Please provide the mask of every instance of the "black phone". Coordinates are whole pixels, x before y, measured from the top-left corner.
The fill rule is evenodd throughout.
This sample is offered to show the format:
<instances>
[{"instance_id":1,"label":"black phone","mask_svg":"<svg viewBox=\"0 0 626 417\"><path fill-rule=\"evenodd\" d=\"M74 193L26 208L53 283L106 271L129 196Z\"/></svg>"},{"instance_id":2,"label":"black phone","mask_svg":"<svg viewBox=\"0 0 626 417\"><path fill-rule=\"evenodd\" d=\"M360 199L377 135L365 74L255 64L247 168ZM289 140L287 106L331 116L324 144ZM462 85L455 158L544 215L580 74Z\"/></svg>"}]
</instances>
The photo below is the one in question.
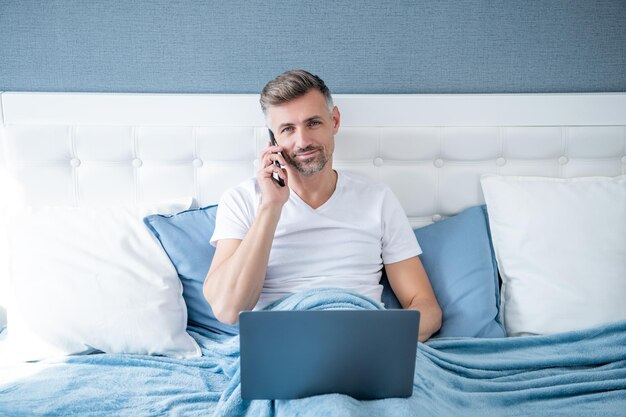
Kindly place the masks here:
<instances>
[{"instance_id":1,"label":"black phone","mask_svg":"<svg viewBox=\"0 0 626 417\"><path fill-rule=\"evenodd\" d=\"M283 179L281 178L276 174L275 175L274 173L273 178L281 187L285 187L285 183ZM268 129L271 143L274 146L278 146L277 142L271 129ZM274 161L275 166L282 169L281 165L278 161Z\"/></svg>"}]
</instances>

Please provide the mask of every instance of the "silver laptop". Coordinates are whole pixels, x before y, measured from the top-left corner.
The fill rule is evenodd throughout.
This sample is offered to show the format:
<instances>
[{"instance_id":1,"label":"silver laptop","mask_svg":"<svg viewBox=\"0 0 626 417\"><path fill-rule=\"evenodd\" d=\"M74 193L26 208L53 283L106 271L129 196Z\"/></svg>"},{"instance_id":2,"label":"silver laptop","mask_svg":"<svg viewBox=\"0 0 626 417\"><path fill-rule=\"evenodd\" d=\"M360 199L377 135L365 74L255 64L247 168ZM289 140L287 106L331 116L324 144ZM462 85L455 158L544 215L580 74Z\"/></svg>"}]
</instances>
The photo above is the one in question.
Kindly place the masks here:
<instances>
[{"instance_id":1,"label":"silver laptop","mask_svg":"<svg viewBox=\"0 0 626 417\"><path fill-rule=\"evenodd\" d=\"M376 399L392 397L408 397L412 395L419 320L419 312L411 310L334 310L330 311L249 311L240 313L241 394L243 399L292 399L330 393L346 394L358 399Z\"/></svg>"}]
</instances>

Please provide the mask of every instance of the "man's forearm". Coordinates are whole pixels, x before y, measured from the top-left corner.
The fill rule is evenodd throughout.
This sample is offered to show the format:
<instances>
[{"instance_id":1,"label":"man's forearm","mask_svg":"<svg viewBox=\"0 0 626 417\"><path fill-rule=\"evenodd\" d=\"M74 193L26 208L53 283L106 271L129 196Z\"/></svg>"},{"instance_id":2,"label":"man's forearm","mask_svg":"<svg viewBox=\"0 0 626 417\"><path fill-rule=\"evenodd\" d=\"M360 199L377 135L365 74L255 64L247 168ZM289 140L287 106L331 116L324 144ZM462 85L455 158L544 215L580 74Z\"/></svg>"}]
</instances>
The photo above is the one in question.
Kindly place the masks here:
<instances>
[{"instance_id":1,"label":"man's forearm","mask_svg":"<svg viewBox=\"0 0 626 417\"><path fill-rule=\"evenodd\" d=\"M420 342L424 342L441 328L442 318L442 312L438 304L425 300L414 300L408 309L411 309L420 311L420 319L418 339Z\"/></svg>"},{"instance_id":2,"label":"man's forearm","mask_svg":"<svg viewBox=\"0 0 626 417\"><path fill-rule=\"evenodd\" d=\"M234 253L214 270L210 271L204 283L204 294L211 305L215 315L222 322L233 324L237 322L239 311L252 309L258 301L263 287L271 248L277 224L280 217L281 208L260 206L252 226Z\"/></svg>"}]
</instances>

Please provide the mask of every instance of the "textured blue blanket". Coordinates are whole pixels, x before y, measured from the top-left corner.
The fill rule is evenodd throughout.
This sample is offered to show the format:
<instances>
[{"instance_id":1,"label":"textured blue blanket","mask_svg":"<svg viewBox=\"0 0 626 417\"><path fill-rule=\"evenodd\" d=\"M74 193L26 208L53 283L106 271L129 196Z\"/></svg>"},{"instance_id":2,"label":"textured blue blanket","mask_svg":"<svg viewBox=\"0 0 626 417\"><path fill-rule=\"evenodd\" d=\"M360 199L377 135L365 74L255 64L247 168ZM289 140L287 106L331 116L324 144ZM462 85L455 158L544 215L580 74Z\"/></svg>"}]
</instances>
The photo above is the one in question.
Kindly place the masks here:
<instances>
[{"instance_id":1,"label":"textured blue blanket","mask_svg":"<svg viewBox=\"0 0 626 417\"><path fill-rule=\"evenodd\" d=\"M202 347L203 357L189 360L145 356L99 354L69 357L64 361L47 361L0 368L0 415L13 417L38 415L61 416L150 416L161 415L184 416L325 416L453 416L582 415L623 416L626 409L626 321L598 328L549 336L499 339L441 339L418 345L413 396L407 399L360 401L339 394L319 396L296 400L264 401L242 401L240 395L238 359L238 337L221 336L192 328L191 334ZM377 304L352 293L324 290L318 290L295 295L269 307L275 309L315 309L346 308L367 309L380 308Z\"/></svg>"}]
</instances>

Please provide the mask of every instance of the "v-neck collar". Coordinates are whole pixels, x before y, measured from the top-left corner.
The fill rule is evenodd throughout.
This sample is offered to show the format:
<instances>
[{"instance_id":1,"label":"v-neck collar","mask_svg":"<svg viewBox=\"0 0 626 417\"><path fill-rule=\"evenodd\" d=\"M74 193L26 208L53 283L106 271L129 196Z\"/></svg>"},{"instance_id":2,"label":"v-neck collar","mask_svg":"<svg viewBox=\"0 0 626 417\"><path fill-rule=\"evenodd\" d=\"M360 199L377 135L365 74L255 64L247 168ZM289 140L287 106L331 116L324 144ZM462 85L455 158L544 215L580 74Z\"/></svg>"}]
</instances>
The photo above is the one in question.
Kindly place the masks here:
<instances>
[{"instance_id":1,"label":"v-neck collar","mask_svg":"<svg viewBox=\"0 0 626 417\"><path fill-rule=\"evenodd\" d=\"M295 191L291 190L290 191L291 196L300 204L304 205L309 209L314 212L319 212L324 210L328 206L332 203L332 201L336 199L336 195L340 192L340 188L343 184L343 177L341 173L337 170L334 171L337 173L337 179L335 189L331 195L323 204L316 208L312 207L301 198Z\"/></svg>"}]
</instances>

